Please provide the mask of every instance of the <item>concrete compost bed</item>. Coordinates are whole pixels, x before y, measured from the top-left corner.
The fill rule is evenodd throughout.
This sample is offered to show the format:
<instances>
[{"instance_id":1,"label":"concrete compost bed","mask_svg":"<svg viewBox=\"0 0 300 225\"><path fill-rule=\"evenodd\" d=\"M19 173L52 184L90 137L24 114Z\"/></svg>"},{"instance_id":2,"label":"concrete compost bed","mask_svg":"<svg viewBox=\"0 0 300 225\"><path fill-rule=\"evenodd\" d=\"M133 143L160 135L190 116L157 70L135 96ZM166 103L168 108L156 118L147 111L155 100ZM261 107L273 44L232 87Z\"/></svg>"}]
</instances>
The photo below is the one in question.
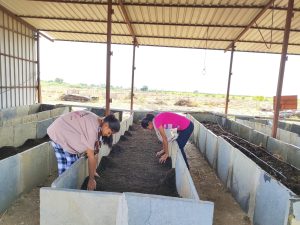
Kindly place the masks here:
<instances>
[{"instance_id":1,"label":"concrete compost bed","mask_svg":"<svg viewBox=\"0 0 300 225\"><path fill-rule=\"evenodd\" d=\"M21 153L7 158L0 161L0 213L4 212L21 194L29 192L33 188L42 183L48 178L48 176L56 174L57 169L57 165L55 155L49 142L44 143L29 149Z\"/></svg>"},{"instance_id":2,"label":"concrete compost bed","mask_svg":"<svg viewBox=\"0 0 300 225\"><path fill-rule=\"evenodd\" d=\"M300 125L282 122L280 120L279 124L279 128L277 128L277 131L276 138L284 142L300 147ZM266 119L260 119L249 117L236 117L236 122L252 128L253 129L258 131L266 135L271 136L272 130L272 126L269 124L272 122Z\"/></svg>"},{"instance_id":3,"label":"concrete compost bed","mask_svg":"<svg viewBox=\"0 0 300 225\"><path fill-rule=\"evenodd\" d=\"M243 138L249 142L264 147L269 153L274 154L280 152L286 151L288 155L294 155L294 160L291 164L295 166L299 161L296 154L298 150L295 146L291 146L287 144L267 136L248 127L231 120L209 113L195 113L187 116L194 122L195 127L192 139L195 144L199 147L201 152L206 158L209 164L215 169L216 173L224 184L230 191L243 210L247 213L254 225L291 225L298 224L300 220L300 199L293 191L286 187L274 177L267 172L246 155L238 149L224 137L215 134L204 126L201 122L208 122L217 123L239 137ZM281 151L276 150L281 148Z\"/></svg>"},{"instance_id":4,"label":"concrete compost bed","mask_svg":"<svg viewBox=\"0 0 300 225\"><path fill-rule=\"evenodd\" d=\"M102 158L97 171L101 176L100 178L96 178L98 191L122 192L134 192L148 194L153 194L178 197L175 178L175 168L172 169L172 162L169 158L165 164L160 164L155 154L162 147L158 140L154 131L145 130L139 125L134 124L130 132L126 131L124 136L122 136L120 142L113 146L112 150L109 155ZM87 177L81 188L86 190L88 179Z\"/></svg>"},{"instance_id":5,"label":"concrete compost bed","mask_svg":"<svg viewBox=\"0 0 300 225\"><path fill-rule=\"evenodd\" d=\"M222 137L227 141L234 147L238 149L260 166L263 169L297 194L300 195L300 171L296 168L289 164L277 158L271 154L264 148L251 143L237 136L232 134L227 130L223 129L219 124L208 122L202 122L203 125L210 130L215 134Z\"/></svg>"},{"instance_id":6,"label":"concrete compost bed","mask_svg":"<svg viewBox=\"0 0 300 225\"><path fill-rule=\"evenodd\" d=\"M25 142L22 146L17 147L5 146L0 148L0 160L4 159L8 157L12 156L27 150L43 143L49 141L49 137L47 136L43 137L45 138L37 139L30 139Z\"/></svg>"},{"instance_id":7,"label":"concrete compost bed","mask_svg":"<svg viewBox=\"0 0 300 225\"><path fill-rule=\"evenodd\" d=\"M211 225L213 217L213 203L210 202L200 201L192 180L177 144L178 143L170 143L169 150L172 160L172 166L175 170L176 189L181 198L149 194L144 194L133 192L115 192L97 191L93 192L84 190L79 190L84 180L88 176L87 161L84 157L74 163L70 169L65 172L52 183L51 188L41 188L41 225L49 224L53 225L68 224L74 225L79 224L131 225L156 224L188 225L187 224ZM128 118L122 120L121 124L121 130L118 134L114 135L114 144L118 143L121 137L133 122L133 114ZM99 163L103 157L111 157L108 147L102 146L100 152ZM116 158L123 153L116 147L113 152ZM112 179L118 180L124 177L117 173ZM103 172L103 179L105 180L105 171L109 172L111 168L107 167ZM122 141L117 145L121 146L127 142ZM134 138L126 135L126 139ZM100 170L100 185L102 175ZM137 174L133 169L132 174ZM142 165L136 165L140 169ZM172 169L167 166L166 170ZM102 167L100 163L99 169ZM158 186L156 184L151 187Z\"/></svg>"},{"instance_id":8,"label":"concrete compost bed","mask_svg":"<svg viewBox=\"0 0 300 225\"><path fill-rule=\"evenodd\" d=\"M59 116L70 111L70 107L61 107L55 108L55 106L47 105L41 105L37 104L32 106L25 106L9 109L3 110L1 111L2 117L6 119L2 121L4 123L0 127L0 148L9 146L14 147L19 147L23 145L27 140L34 139L40 139L44 138L47 134L47 129L54 120ZM33 112L41 108L45 111L34 113ZM11 115L15 115L15 118L9 117L5 114ZM19 111L23 113L23 115L20 115ZM46 110L50 108L54 109ZM3 116L6 115L6 117Z\"/></svg>"}]
</instances>

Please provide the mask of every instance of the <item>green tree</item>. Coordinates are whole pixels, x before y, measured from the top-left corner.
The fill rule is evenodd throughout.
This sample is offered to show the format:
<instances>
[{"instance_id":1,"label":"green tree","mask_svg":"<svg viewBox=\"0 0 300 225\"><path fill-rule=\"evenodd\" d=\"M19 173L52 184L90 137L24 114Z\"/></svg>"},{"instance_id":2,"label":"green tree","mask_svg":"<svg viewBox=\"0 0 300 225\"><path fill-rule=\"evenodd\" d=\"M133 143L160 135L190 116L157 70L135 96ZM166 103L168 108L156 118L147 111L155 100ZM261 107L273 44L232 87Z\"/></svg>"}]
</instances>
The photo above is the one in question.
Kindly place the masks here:
<instances>
[{"instance_id":1,"label":"green tree","mask_svg":"<svg viewBox=\"0 0 300 225\"><path fill-rule=\"evenodd\" d=\"M145 85L139 90L144 91L148 91L148 86Z\"/></svg>"},{"instance_id":2,"label":"green tree","mask_svg":"<svg viewBox=\"0 0 300 225\"><path fill-rule=\"evenodd\" d=\"M57 83L61 84L65 81L63 79L59 78L55 78L54 82L55 81Z\"/></svg>"}]
</instances>

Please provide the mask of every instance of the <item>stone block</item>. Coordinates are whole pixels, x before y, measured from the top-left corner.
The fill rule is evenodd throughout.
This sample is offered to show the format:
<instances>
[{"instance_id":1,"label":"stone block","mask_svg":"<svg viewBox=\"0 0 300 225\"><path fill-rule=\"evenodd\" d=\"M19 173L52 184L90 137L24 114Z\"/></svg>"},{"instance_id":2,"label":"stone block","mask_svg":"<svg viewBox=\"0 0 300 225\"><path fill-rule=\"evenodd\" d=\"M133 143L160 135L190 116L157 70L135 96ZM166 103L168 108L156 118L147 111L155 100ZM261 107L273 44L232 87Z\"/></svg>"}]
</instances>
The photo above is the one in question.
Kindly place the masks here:
<instances>
[{"instance_id":1,"label":"stone block","mask_svg":"<svg viewBox=\"0 0 300 225\"><path fill-rule=\"evenodd\" d=\"M229 187L231 179L232 174L233 160L234 155L233 152L233 146L227 142L227 141L220 137L218 137L218 151L217 159L218 157L217 164L217 172L218 176L226 187Z\"/></svg>"},{"instance_id":2,"label":"stone block","mask_svg":"<svg viewBox=\"0 0 300 225\"><path fill-rule=\"evenodd\" d=\"M47 134L47 128L53 123L53 119L51 118L48 119L36 122L36 127L37 131L36 134L36 138L39 139L45 137Z\"/></svg>"},{"instance_id":3,"label":"stone block","mask_svg":"<svg viewBox=\"0 0 300 225\"><path fill-rule=\"evenodd\" d=\"M12 126L8 126L10 127L0 127L0 148L4 146L13 146L14 144L14 127Z\"/></svg>"},{"instance_id":4,"label":"stone block","mask_svg":"<svg viewBox=\"0 0 300 225\"><path fill-rule=\"evenodd\" d=\"M20 169L19 156L15 155L8 158L4 159L0 161L0 184L1 182L0 189L0 213L3 213L18 197L21 193L20 173Z\"/></svg>"},{"instance_id":5,"label":"stone block","mask_svg":"<svg viewBox=\"0 0 300 225\"><path fill-rule=\"evenodd\" d=\"M17 107L16 108L16 116L18 117L22 116L21 117L25 116L29 114L29 108L31 107L27 106L19 106Z\"/></svg>"},{"instance_id":6,"label":"stone block","mask_svg":"<svg viewBox=\"0 0 300 225\"><path fill-rule=\"evenodd\" d=\"M115 225L119 202L122 195L123 194L106 192L98 192L75 190L45 188L40 189L40 225L65 225L69 224L76 225L81 225L86 224L92 225L96 224L103 225Z\"/></svg>"},{"instance_id":7,"label":"stone block","mask_svg":"<svg viewBox=\"0 0 300 225\"><path fill-rule=\"evenodd\" d=\"M20 176L22 184L22 192L28 192L34 187L40 184L45 181L50 173L49 168L50 168L49 163L49 145L48 143L44 143L21 153L19 153L20 159Z\"/></svg>"},{"instance_id":8,"label":"stone block","mask_svg":"<svg viewBox=\"0 0 300 225\"><path fill-rule=\"evenodd\" d=\"M28 123L26 124L22 124L14 126L14 136L13 134L14 142L14 147L16 147L20 146L24 144L26 140L31 139L35 139L36 137L36 123Z\"/></svg>"},{"instance_id":9,"label":"stone block","mask_svg":"<svg viewBox=\"0 0 300 225\"><path fill-rule=\"evenodd\" d=\"M38 119L38 121L45 120L50 118L50 109L49 111L45 111L37 113Z\"/></svg>"},{"instance_id":10,"label":"stone block","mask_svg":"<svg viewBox=\"0 0 300 225\"><path fill-rule=\"evenodd\" d=\"M35 114L39 112L41 105L42 104L37 103L39 104L34 104L29 106L29 110L28 114Z\"/></svg>"},{"instance_id":11,"label":"stone block","mask_svg":"<svg viewBox=\"0 0 300 225\"><path fill-rule=\"evenodd\" d=\"M242 153L237 149L233 148L234 155L232 176L230 184L230 188L232 193L234 197L241 207L245 212L251 215L253 212L255 206L253 202L254 202L255 198L255 191L260 174L261 170L254 162Z\"/></svg>"},{"instance_id":12,"label":"stone block","mask_svg":"<svg viewBox=\"0 0 300 225\"><path fill-rule=\"evenodd\" d=\"M176 185L177 191L180 196L184 198L194 199L195 200L199 200L199 197L194 185L194 184L186 165L180 150L178 150L177 153L175 167Z\"/></svg>"},{"instance_id":13,"label":"stone block","mask_svg":"<svg viewBox=\"0 0 300 225\"><path fill-rule=\"evenodd\" d=\"M260 132L255 130L251 130L249 136L250 134L250 142L254 144L262 147L267 148L267 146L268 136Z\"/></svg>"},{"instance_id":14,"label":"stone block","mask_svg":"<svg viewBox=\"0 0 300 225\"><path fill-rule=\"evenodd\" d=\"M82 157L76 161L71 167L62 174L52 183L51 187L55 188L59 188L76 189L80 188L84 180L88 174L87 166L87 162L86 158Z\"/></svg>"},{"instance_id":15,"label":"stone block","mask_svg":"<svg viewBox=\"0 0 300 225\"><path fill-rule=\"evenodd\" d=\"M27 123L34 122L38 121L38 115L36 114L32 114L28 115L24 117L23 118L22 123Z\"/></svg>"},{"instance_id":16,"label":"stone block","mask_svg":"<svg viewBox=\"0 0 300 225\"><path fill-rule=\"evenodd\" d=\"M206 154L205 154L208 161L210 165L214 168L216 168L217 156L217 151L218 137L213 133L209 130L207 131L206 142Z\"/></svg>"},{"instance_id":17,"label":"stone block","mask_svg":"<svg viewBox=\"0 0 300 225\"><path fill-rule=\"evenodd\" d=\"M207 129L204 125L200 124L199 137L199 147L202 154L205 155L206 153L206 142L207 134L208 130Z\"/></svg>"},{"instance_id":18,"label":"stone block","mask_svg":"<svg viewBox=\"0 0 300 225\"><path fill-rule=\"evenodd\" d=\"M266 224L279 225L283 225L287 224L288 215L289 211L289 200L291 196L290 191L277 181L272 178L268 173L262 172L259 178L259 182L256 191L255 209L254 214L253 220L254 224Z\"/></svg>"},{"instance_id":19,"label":"stone block","mask_svg":"<svg viewBox=\"0 0 300 225\"><path fill-rule=\"evenodd\" d=\"M134 193L123 193L122 204L119 204L119 209L117 217L117 225L139 225L148 224L163 225L167 224L174 225L212 225L213 221L213 203L209 202L198 201L176 198L161 196L149 195Z\"/></svg>"}]
</instances>

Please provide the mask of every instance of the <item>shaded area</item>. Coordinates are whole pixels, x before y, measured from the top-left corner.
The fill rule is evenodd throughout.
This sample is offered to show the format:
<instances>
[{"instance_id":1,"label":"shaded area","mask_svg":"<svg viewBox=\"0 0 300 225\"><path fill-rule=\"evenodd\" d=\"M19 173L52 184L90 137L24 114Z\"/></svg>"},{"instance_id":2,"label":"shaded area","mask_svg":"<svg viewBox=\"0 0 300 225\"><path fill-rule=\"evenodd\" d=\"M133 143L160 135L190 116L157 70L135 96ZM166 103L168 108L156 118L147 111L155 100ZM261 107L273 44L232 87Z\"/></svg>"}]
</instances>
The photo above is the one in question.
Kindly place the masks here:
<instances>
[{"instance_id":1,"label":"shaded area","mask_svg":"<svg viewBox=\"0 0 300 225\"><path fill-rule=\"evenodd\" d=\"M25 142L22 146L17 147L5 146L0 148L0 160L4 159L22 152L27 150L31 148L41 144L50 140L48 136L48 135L43 138L39 139L30 139Z\"/></svg>"},{"instance_id":2,"label":"shaded area","mask_svg":"<svg viewBox=\"0 0 300 225\"><path fill-rule=\"evenodd\" d=\"M178 197L178 194L176 189L175 176L175 169L172 169L171 158L164 164L159 164L158 159L155 155L156 152L161 150L162 146L157 140L156 134L152 131L142 129L139 125L134 125L129 132L125 132L126 139L113 146L112 150L109 156L102 158L97 171L100 175L100 178L96 178L97 184L96 190L100 191L121 192L135 192L147 194L153 194ZM81 189L86 189L88 180L86 177Z\"/></svg>"},{"instance_id":3,"label":"shaded area","mask_svg":"<svg viewBox=\"0 0 300 225\"><path fill-rule=\"evenodd\" d=\"M210 201L214 202L214 212L213 225L251 225L250 219L242 210L238 204L234 199L231 194L222 183L217 176L214 171L207 162L201 153L199 149L195 147L195 145L188 143L185 148L186 153L189 165L190 165L190 172L200 199L206 201Z\"/></svg>"},{"instance_id":4,"label":"shaded area","mask_svg":"<svg viewBox=\"0 0 300 225\"><path fill-rule=\"evenodd\" d=\"M233 146L238 149L251 159L264 170L282 183L294 192L299 195L300 193L300 171L296 168L289 164L277 158L271 154L264 148L253 144L237 136L232 134L227 130L219 125L215 123L205 122L203 125L217 135L222 137L229 142Z\"/></svg>"}]
</instances>

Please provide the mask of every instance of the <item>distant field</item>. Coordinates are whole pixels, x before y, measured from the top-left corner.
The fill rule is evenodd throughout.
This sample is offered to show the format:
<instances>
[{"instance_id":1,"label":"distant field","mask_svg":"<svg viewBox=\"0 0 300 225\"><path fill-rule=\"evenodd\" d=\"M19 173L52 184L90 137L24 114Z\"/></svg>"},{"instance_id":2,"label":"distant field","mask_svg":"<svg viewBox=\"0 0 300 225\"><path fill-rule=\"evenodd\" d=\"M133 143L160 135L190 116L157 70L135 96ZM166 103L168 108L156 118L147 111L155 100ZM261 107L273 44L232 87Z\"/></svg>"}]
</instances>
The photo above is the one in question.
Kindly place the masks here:
<instances>
[{"instance_id":1,"label":"distant field","mask_svg":"<svg viewBox=\"0 0 300 225\"><path fill-rule=\"evenodd\" d=\"M135 90L134 103L134 109L138 110L142 109L147 110L169 110L192 111L205 111L224 112L225 102L225 94L210 94L191 92L160 91L146 90ZM98 97L98 101L88 102L83 103L69 102L67 103L75 104L100 106L100 107L105 105L105 87L89 86L84 84L72 85L61 82L60 83L56 82L42 81L42 94L43 102L54 103L65 103L60 98L63 94L70 93L74 93L91 97ZM271 97L257 96L230 96L229 109L229 114L235 114L267 116L273 115L272 108L273 101ZM112 87L111 92L112 103L110 107L114 108L129 109L130 105L130 90L128 89L116 88ZM298 101L298 107L300 106Z\"/></svg>"}]
</instances>

